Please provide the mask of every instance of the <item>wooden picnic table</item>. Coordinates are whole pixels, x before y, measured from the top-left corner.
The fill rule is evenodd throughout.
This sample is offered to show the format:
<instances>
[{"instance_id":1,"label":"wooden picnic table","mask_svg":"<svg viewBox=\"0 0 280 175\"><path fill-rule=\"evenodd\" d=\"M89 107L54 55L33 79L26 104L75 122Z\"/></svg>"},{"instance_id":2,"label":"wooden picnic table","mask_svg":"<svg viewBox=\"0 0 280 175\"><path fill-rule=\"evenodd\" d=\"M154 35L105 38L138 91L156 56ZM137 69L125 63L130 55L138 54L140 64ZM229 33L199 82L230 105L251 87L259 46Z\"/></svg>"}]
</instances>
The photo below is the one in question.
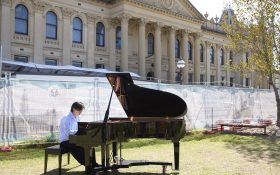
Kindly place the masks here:
<instances>
[{"instance_id":1,"label":"wooden picnic table","mask_svg":"<svg viewBox=\"0 0 280 175\"><path fill-rule=\"evenodd\" d=\"M221 132L224 131L224 126L232 127L241 128L245 127L252 128L262 128L264 129L264 133L266 136L266 127L269 125L265 124L251 124L235 123L221 123L217 125L220 125L220 128Z\"/></svg>"}]
</instances>

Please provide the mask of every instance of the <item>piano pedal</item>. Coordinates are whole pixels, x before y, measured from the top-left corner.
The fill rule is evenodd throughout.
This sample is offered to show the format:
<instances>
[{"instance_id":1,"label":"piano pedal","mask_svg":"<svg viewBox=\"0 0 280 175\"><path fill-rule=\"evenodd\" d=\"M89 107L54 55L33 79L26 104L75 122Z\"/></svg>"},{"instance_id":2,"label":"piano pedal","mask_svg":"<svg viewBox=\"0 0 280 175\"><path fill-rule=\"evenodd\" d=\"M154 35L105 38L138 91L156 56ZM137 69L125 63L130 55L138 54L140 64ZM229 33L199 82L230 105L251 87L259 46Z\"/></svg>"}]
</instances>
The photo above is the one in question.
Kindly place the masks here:
<instances>
[{"instance_id":1,"label":"piano pedal","mask_svg":"<svg viewBox=\"0 0 280 175\"><path fill-rule=\"evenodd\" d=\"M180 171L178 170L172 170L170 174L171 175L179 175L180 173Z\"/></svg>"}]
</instances>

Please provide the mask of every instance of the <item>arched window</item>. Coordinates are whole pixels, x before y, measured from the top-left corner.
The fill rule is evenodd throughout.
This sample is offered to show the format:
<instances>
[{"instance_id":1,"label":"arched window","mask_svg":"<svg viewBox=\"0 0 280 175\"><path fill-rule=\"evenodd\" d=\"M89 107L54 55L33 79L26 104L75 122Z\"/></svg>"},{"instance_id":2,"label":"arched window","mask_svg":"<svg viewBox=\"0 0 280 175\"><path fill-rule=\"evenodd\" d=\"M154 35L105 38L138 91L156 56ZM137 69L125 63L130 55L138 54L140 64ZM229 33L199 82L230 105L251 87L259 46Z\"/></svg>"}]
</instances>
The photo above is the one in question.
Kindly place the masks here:
<instances>
[{"instance_id":1,"label":"arched window","mask_svg":"<svg viewBox=\"0 0 280 175\"><path fill-rule=\"evenodd\" d=\"M152 33L149 33L148 36L148 56L150 56L154 54L154 37Z\"/></svg>"},{"instance_id":2,"label":"arched window","mask_svg":"<svg viewBox=\"0 0 280 175\"><path fill-rule=\"evenodd\" d=\"M24 5L20 4L16 6L15 11L15 33L21 34L28 35L28 10Z\"/></svg>"},{"instance_id":3,"label":"arched window","mask_svg":"<svg viewBox=\"0 0 280 175\"><path fill-rule=\"evenodd\" d=\"M77 17L76 16L73 20L73 42L76 43L82 43L83 41L82 42L83 32L83 24L81 19Z\"/></svg>"},{"instance_id":4,"label":"arched window","mask_svg":"<svg viewBox=\"0 0 280 175\"><path fill-rule=\"evenodd\" d=\"M119 25L116 29L116 49L121 49L121 28Z\"/></svg>"},{"instance_id":5,"label":"arched window","mask_svg":"<svg viewBox=\"0 0 280 175\"><path fill-rule=\"evenodd\" d=\"M229 64L232 65L233 63L233 52L231 50L230 52L229 55L230 53L229 58Z\"/></svg>"},{"instance_id":6,"label":"arched window","mask_svg":"<svg viewBox=\"0 0 280 175\"><path fill-rule=\"evenodd\" d=\"M175 42L175 56L176 58L180 58L180 42L177 38Z\"/></svg>"},{"instance_id":7,"label":"arched window","mask_svg":"<svg viewBox=\"0 0 280 175\"><path fill-rule=\"evenodd\" d=\"M214 48L212 47L210 47L210 53L209 51L210 55L210 63L213 64L214 64Z\"/></svg>"},{"instance_id":8,"label":"arched window","mask_svg":"<svg viewBox=\"0 0 280 175\"><path fill-rule=\"evenodd\" d=\"M192 47L193 49L191 42L188 42L188 59L191 60L192 60L193 55L192 51L193 53L192 49L193 51Z\"/></svg>"},{"instance_id":9,"label":"arched window","mask_svg":"<svg viewBox=\"0 0 280 175\"><path fill-rule=\"evenodd\" d=\"M249 52L246 52L245 56L245 60L247 64L249 61Z\"/></svg>"},{"instance_id":10,"label":"arched window","mask_svg":"<svg viewBox=\"0 0 280 175\"><path fill-rule=\"evenodd\" d=\"M47 11L46 20L46 38L51 39L57 39L57 17L55 13L51 11L49 11L48 13Z\"/></svg>"},{"instance_id":11,"label":"arched window","mask_svg":"<svg viewBox=\"0 0 280 175\"><path fill-rule=\"evenodd\" d=\"M220 65L224 65L224 52L222 48L220 50Z\"/></svg>"},{"instance_id":12,"label":"arched window","mask_svg":"<svg viewBox=\"0 0 280 175\"><path fill-rule=\"evenodd\" d=\"M202 44L200 44L200 62L204 62L204 49Z\"/></svg>"},{"instance_id":13,"label":"arched window","mask_svg":"<svg viewBox=\"0 0 280 175\"><path fill-rule=\"evenodd\" d=\"M98 22L97 24L96 31L96 46L103 47L105 46L105 28L103 23L102 22Z\"/></svg>"}]
</instances>

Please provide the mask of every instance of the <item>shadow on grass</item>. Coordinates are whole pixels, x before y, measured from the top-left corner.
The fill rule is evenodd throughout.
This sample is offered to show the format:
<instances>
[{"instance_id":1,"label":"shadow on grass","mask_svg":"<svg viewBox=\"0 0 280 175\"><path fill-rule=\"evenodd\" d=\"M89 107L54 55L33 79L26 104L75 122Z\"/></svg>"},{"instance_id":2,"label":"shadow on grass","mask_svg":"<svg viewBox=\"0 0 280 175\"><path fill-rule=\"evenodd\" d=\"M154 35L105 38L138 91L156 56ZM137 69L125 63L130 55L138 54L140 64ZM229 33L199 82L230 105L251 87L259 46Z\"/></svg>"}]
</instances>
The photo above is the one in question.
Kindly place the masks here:
<instances>
[{"instance_id":1,"label":"shadow on grass","mask_svg":"<svg viewBox=\"0 0 280 175\"><path fill-rule=\"evenodd\" d=\"M107 171L105 172L98 172L98 175L162 175L162 173L153 173L139 172L127 173L115 171ZM85 172L78 171L76 172L74 171L70 172L66 172L70 170L71 169L64 169L62 168L61 170L61 174L74 175L86 175ZM58 169L54 169L56 170L52 170L46 173L47 174L42 173L41 175L57 175L58 173Z\"/></svg>"},{"instance_id":2,"label":"shadow on grass","mask_svg":"<svg viewBox=\"0 0 280 175\"><path fill-rule=\"evenodd\" d=\"M226 133L218 134L204 135L200 133L194 133L196 134L191 134L182 139L183 143L185 141L191 142L192 141L197 141L208 140L212 142L222 142L226 143L226 147L229 149L233 149L237 150L237 152L244 155L245 156L247 160L254 162L258 160L264 160L269 163L280 163L280 138L275 138L271 139L269 136L261 134L256 134L252 135L248 134L240 134Z\"/></svg>"}]
</instances>

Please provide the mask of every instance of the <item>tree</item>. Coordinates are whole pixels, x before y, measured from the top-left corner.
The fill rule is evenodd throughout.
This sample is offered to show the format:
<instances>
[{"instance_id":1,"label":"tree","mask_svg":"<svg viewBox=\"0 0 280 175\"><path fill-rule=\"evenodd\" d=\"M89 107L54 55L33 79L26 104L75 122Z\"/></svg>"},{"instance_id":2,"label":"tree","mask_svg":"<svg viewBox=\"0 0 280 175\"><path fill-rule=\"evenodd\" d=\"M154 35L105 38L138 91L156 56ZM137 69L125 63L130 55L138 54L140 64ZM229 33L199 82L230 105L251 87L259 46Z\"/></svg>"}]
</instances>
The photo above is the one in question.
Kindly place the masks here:
<instances>
[{"instance_id":1,"label":"tree","mask_svg":"<svg viewBox=\"0 0 280 175\"><path fill-rule=\"evenodd\" d=\"M232 24L224 23L224 28L230 41L230 48L237 53L244 53L249 52L250 54L248 61L242 61L230 67L234 70L242 73L243 75L247 73L253 72L268 79L269 84L272 88L274 90L277 107L277 120L276 125L280 128L280 100L275 81L276 79L280 78L280 15L280 0L233 0L233 6L235 10L235 15L232 20Z\"/></svg>"}]
</instances>

